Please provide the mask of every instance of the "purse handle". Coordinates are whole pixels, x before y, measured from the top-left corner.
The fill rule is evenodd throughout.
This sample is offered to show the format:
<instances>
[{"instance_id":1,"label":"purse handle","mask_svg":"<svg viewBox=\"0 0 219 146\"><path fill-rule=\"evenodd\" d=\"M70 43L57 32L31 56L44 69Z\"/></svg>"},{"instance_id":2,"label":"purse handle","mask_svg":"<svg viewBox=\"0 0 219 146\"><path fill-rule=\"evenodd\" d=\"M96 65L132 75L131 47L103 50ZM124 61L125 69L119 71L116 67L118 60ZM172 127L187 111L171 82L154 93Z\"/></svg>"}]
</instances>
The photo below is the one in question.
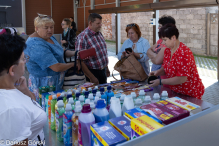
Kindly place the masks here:
<instances>
[{"instance_id":1,"label":"purse handle","mask_svg":"<svg viewBox=\"0 0 219 146\"><path fill-rule=\"evenodd\" d=\"M119 80L115 78L113 74L114 69L112 72L112 77L117 81ZM120 72L119 72L121 79L122 79Z\"/></svg>"}]
</instances>

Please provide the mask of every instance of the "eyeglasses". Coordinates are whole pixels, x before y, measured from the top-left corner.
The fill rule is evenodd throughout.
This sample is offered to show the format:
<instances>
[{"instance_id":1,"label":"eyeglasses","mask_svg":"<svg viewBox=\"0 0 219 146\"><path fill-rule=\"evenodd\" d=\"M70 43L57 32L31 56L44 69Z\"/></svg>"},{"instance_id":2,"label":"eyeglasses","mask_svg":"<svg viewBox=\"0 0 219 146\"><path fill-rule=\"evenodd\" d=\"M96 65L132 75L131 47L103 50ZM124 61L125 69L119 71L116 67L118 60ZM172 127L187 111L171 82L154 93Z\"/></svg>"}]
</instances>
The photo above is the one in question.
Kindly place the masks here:
<instances>
[{"instance_id":1,"label":"eyeglasses","mask_svg":"<svg viewBox=\"0 0 219 146\"><path fill-rule=\"evenodd\" d=\"M39 18L47 18L51 19L52 17L48 15L45 15L37 13Z\"/></svg>"},{"instance_id":2,"label":"eyeglasses","mask_svg":"<svg viewBox=\"0 0 219 146\"><path fill-rule=\"evenodd\" d=\"M27 63L28 62L30 57L28 55L24 55L24 57L23 61Z\"/></svg>"},{"instance_id":3,"label":"eyeglasses","mask_svg":"<svg viewBox=\"0 0 219 146\"><path fill-rule=\"evenodd\" d=\"M65 24L61 23L61 26L66 25L68 24Z\"/></svg>"},{"instance_id":4,"label":"eyeglasses","mask_svg":"<svg viewBox=\"0 0 219 146\"><path fill-rule=\"evenodd\" d=\"M136 26L135 23L131 23L133 24L129 24L125 27L129 27Z\"/></svg>"}]
</instances>

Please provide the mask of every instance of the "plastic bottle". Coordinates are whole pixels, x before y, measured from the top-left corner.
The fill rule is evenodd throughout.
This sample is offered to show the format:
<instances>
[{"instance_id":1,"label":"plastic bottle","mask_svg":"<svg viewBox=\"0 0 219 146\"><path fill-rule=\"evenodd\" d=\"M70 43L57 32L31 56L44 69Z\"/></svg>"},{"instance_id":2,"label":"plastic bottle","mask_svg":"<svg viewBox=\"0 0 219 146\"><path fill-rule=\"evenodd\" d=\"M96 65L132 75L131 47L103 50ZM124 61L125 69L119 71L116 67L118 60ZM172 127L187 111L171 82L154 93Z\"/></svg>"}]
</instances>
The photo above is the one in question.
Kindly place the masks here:
<instances>
[{"instance_id":1,"label":"plastic bottle","mask_svg":"<svg viewBox=\"0 0 219 146\"><path fill-rule=\"evenodd\" d=\"M85 94L85 99L87 99L89 94L89 91L85 91L84 96Z\"/></svg>"},{"instance_id":2,"label":"plastic bottle","mask_svg":"<svg viewBox=\"0 0 219 146\"><path fill-rule=\"evenodd\" d=\"M142 107L142 99L141 98L137 98L135 101L135 108L140 108L141 105Z\"/></svg>"},{"instance_id":3,"label":"plastic bottle","mask_svg":"<svg viewBox=\"0 0 219 146\"><path fill-rule=\"evenodd\" d=\"M51 95L49 96L48 105L48 116L49 122L49 126L51 126L51 101L53 98L53 96Z\"/></svg>"},{"instance_id":4,"label":"plastic bottle","mask_svg":"<svg viewBox=\"0 0 219 146\"><path fill-rule=\"evenodd\" d=\"M84 88L82 91L82 95L85 95L86 90Z\"/></svg>"},{"instance_id":5,"label":"plastic bottle","mask_svg":"<svg viewBox=\"0 0 219 146\"><path fill-rule=\"evenodd\" d=\"M63 97L61 96L57 98L57 102L55 106L55 110L57 110L58 106L58 102L59 100L63 100Z\"/></svg>"},{"instance_id":6,"label":"plastic bottle","mask_svg":"<svg viewBox=\"0 0 219 146\"><path fill-rule=\"evenodd\" d=\"M56 126L55 115L55 106L57 102L57 96L55 95L52 96L51 105L51 129L55 131L56 130Z\"/></svg>"},{"instance_id":7,"label":"plastic bottle","mask_svg":"<svg viewBox=\"0 0 219 146\"><path fill-rule=\"evenodd\" d=\"M121 108L123 106L124 100L126 96L125 94L122 94L120 98Z\"/></svg>"},{"instance_id":8,"label":"plastic bottle","mask_svg":"<svg viewBox=\"0 0 219 146\"><path fill-rule=\"evenodd\" d=\"M88 89L89 93L92 93L92 88L90 86Z\"/></svg>"},{"instance_id":9,"label":"plastic bottle","mask_svg":"<svg viewBox=\"0 0 219 146\"><path fill-rule=\"evenodd\" d=\"M64 103L64 107L66 107L67 102L68 104L69 98L73 97L72 96L72 92L67 92L66 101Z\"/></svg>"},{"instance_id":10,"label":"plastic bottle","mask_svg":"<svg viewBox=\"0 0 219 146\"><path fill-rule=\"evenodd\" d=\"M100 89L101 95L101 99L105 99L107 105L107 96L104 92L104 88L102 86Z\"/></svg>"},{"instance_id":11,"label":"plastic bottle","mask_svg":"<svg viewBox=\"0 0 219 146\"><path fill-rule=\"evenodd\" d=\"M73 111L75 111L72 117L72 143L73 141L72 146L78 146L78 118L81 112L81 105L79 106L75 106L75 110Z\"/></svg>"},{"instance_id":12,"label":"plastic bottle","mask_svg":"<svg viewBox=\"0 0 219 146\"><path fill-rule=\"evenodd\" d=\"M151 97L149 96L145 96L145 98L143 104L144 105L150 104L151 102Z\"/></svg>"},{"instance_id":13,"label":"plastic bottle","mask_svg":"<svg viewBox=\"0 0 219 146\"><path fill-rule=\"evenodd\" d=\"M85 104L90 104L90 99L86 99L85 102Z\"/></svg>"},{"instance_id":14,"label":"plastic bottle","mask_svg":"<svg viewBox=\"0 0 219 146\"><path fill-rule=\"evenodd\" d=\"M127 110L129 110L134 108L134 103L132 98L133 97L129 95L125 97L122 109L123 116L125 112Z\"/></svg>"},{"instance_id":15,"label":"plastic bottle","mask_svg":"<svg viewBox=\"0 0 219 146\"><path fill-rule=\"evenodd\" d=\"M81 96L80 92L76 92L76 96L75 101L78 101L79 99L80 94Z\"/></svg>"},{"instance_id":16,"label":"plastic bottle","mask_svg":"<svg viewBox=\"0 0 219 146\"><path fill-rule=\"evenodd\" d=\"M79 145L88 146L92 145L91 144L90 126L90 125L95 124L95 120L94 116L91 111L90 104L84 104L83 107L81 114L79 116L79 120L78 141Z\"/></svg>"},{"instance_id":17,"label":"plastic bottle","mask_svg":"<svg viewBox=\"0 0 219 146\"><path fill-rule=\"evenodd\" d=\"M95 86L94 90L95 88L98 92L98 86Z\"/></svg>"},{"instance_id":18,"label":"plastic bottle","mask_svg":"<svg viewBox=\"0 0 219 146\"><path fill-rule=\"evenodd\" d=\"M95 98L96 97L102 98L101 97L101 93L102 92L98 91L97 90Z\"/></svg>"},{"instance_id":19,"label":"plastic bottle","mask_svg":"<svg viewBox=\"0 0 219 146\"><path fill-rule=\"evenodd\" d=\"M57 138L59 141L63 141L63 114L65 113L64 104L62 100L59 100L58 103L58 110L57 108L55 115L56 113L55 119L56 117L56 130L57 134L56 134L57 136Z\"/></svg>"},{"instance_id":20,"label":"plastic bottle","mask_svg":"<svg viewBox=\"0 0 219 146\"><path fill-rule=\"evenodd\" d=\"M84 105L84 100L85 102L84 95L80 95L79 98L79 100L82 106Z\"/></svg>"},{"instance_id":21,"label":"plastic bottle","mask_svg":"<svg viewBox=\"0 0 219 146\"><path fill-rule=\"evenodd\" d=\"M72 111L74 111L75 106L74 105L74 101L72 97L68 99L68 104L70 104L72 108Z\"/></svg>"},{"instance_id":22,"label":"plastic bottle","mask_svg":"<svg viewBox=\"0 0 219 146\"><path fill-rule=\"evenodd\" d=\"M145 95L145 94L144 90L140 90L139 93L138 99L139 97L142 101L143 103Z\"/></svg>"},{"instance_id":23,"label":"plastic bottle","mask_svg":"<svg viewBox=\"0 0 219 146\"><path fill-rule=\"evenodd\" d=\"M105 105L104 100L99 100L97 102L96 109L95 109L93 114L94 114L96 124L97 123L105 121L108 121L109 119L109 113L107 109L106 108L106 103Z\"/></svg>"},{"instance_id":24,"label":"plastic bottle","mask_svg":"<svg viewBox=\"0 0 219 146\"><path fill-rule=\"evenodd\" d=\"M155 103L160 101L160 95L158 93L154 93L153 100L152 102Z\"/></svg>"},{"instance_id":25,"label":"plastic bottle","mask_svg":"<svg viewBox=\"0 0 219 146\"><path fill-rule=\"evenodd\" d=\"M106 93L107 97L107 103L110 104L111 102L110 103L111 97L114 97L114 92L113 94L112 88L113 87L109 86L108 85Z\"/></svg>"},{"instance_id":26,"label":"plastic bottle","mask_svg":"<svg viewBox=\"0 0 219 146\"><path fill-rule=\"evenodd\" d=\"M168 96L168 92L166 91L162 91L161 98L161 100L165 100L169 98Z\"/></svg>"},{"instance_id":27,"label":"plastic bottle","mask_svg":"<svg viewBox=\"0 0 219 146\"><path fill-rule=\"evenodd\" d=\"M80 106L82 108L80 101L76 101L75 106L76 108L76 106Z\"/></svg>"},{"instance_id":28,"label":"plastic bottle","mask_svg":"<svg viewBox=\"0 0 219 146\"><path fill-rule=\"evenodd\" d=\"M92 114L93 113L95 109L95 105L94 102L90 102L90 106L92 110Z\"/></svg>"},{"instance_id":29,"label":"plastic bottle","mask_svg":"<svg viewBox=\"0 0 219 146\"><path fill-rule=\"evenodd\" d=\"M62 92L60 96L61 97L63 98L63 102L65 103L67 99L66 94L65 92Z\"/></svg>"},{"instance_id":30,"label":"plastic bottle","mask_svg":"<svg viewBox=\"0 0 219 146\"><path fill-rule=\"evenodd\" d=\"M91 92L88 96L88 100L89 98L91 103L92 101L93 103L94 99L93 92L92 94Z\"/></svg>"},{"instance_id":31,"label":"plastic bottle","mask_svg":"<svg viewBox=\"0 0 219 146\"><path fill-rule=\"evenodd\" d=\"M73 114L71 104L67 103L69 104L66 104L65 112L63 116L63 129L64 141L64 145L67 146L72 146L72 118Z\"/></svg>"},{"instance_id":32,"label":"plastic bottle","mask_svg":"<svg viewBox=\"0 0 219 146\"><path fill-rule=\"evenodd\" d=\"M95 106L96 105L98 100L99 100L101 99L97 96L96 95L94 102Z\"/></svg>"},{"instance_id":33,"label":"plastic bottle","mask_svg":"<svg viewBox=\"0 0 219 146\"><path fill-rule=\"evenodd\" d=\"M92 90L92 91L94 98L96 95L97 90L95 89Z\"/></svg>"},{"instance_id":34,"label":"plastic bottle","mask_svg":"<svg viewBox=\"0 0 219 146\"><path fill-rule=\"evenodd\" d=\"M137 96L135 92L131 92L131 98L132 96L134 103L137 98Z\"/></svg>"},{"instance_id":35,"label":"plastic bottle","mask_svg":"<svg viewBox=\"0 0 219 146\"><path fill-rule=\"evenodd\" d=\"M109 115L110 119L118 117L120 117L122 113L121 108L120 100L117 98L111 98L111 102L109 111Z\"/></svg>"}]
</instances>

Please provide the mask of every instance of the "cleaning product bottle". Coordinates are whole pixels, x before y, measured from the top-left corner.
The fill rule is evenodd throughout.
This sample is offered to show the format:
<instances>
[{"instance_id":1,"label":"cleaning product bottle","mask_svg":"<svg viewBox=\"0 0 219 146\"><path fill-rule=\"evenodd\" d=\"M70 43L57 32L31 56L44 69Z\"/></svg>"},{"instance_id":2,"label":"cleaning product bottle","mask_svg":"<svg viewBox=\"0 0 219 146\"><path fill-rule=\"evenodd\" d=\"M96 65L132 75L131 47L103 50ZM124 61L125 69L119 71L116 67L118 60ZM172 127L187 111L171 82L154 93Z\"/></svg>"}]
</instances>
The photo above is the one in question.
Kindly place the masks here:
<instances>
[{"instance_id":1,"label":"cleaning product bottle","mask_svg":"<svg viewBox=\"0 0 219 146\"><path fill-rule=\"evenodd\" d=\"M92 88L90 86L88 89L89 93L92 93Z\"/></svg>"},{"instance_id":2,"label":"cleaning product bottle","mask_svg":"<svg viewBox=\"0 0 219 146\"><path fill-rule=\"evenodd\" d=\"M55 106L55 110L57 110L58 106L58 101L61 100L63 101L63 97L61 96L60 95L57 99L57 102Z\"/></svg>"},{"instance_id":3,"label":"cleaning product bottle","mask_svg":"<svg viewBox=\"0 0 219 146\"><path fill-rule=\"evenodd\" d=\"M84 95L85 97L85 99L87 99L89 94L89 91L85 91Z\"/></svg>"},{"instance_id":4,"label":"cleaning product bottle","mask_svg":"<svg viewBox=\"0 0 219 146\"><path fill-rule=\"evenodd\" d=\"M92 91L94 98L96 95L97 90L95 89L92 90Z\"/></svg>"},{"instance_id":5,"label":"cleaning product bottle","mask_svg":"<svg viewBox=\"0 0 219 146\"><path fill-rule=\"evenodd\" d=\"M124 102L124 98L127 96L124 94L122 94L120 98L121 108L122 108Z\"/></svg>"},{"instance_id":6,"label":"cleaning product bottle","mask_svg":"<svg viewBox=\"0 0 219 146\"><path fill-rule=\"evenodd\" d=\"M56 130L57 134L55 135L57 135L57 139L60 141L63 141L63 115L65 111L64 106L63 100L59 100L58 103L58 109L54 112L56 112L55 115L56 113L55 119L56 117Z\"/></svg>"},{"instance_id":7,"label":"cleaning product bottle","mask_svg":"<svg viewBox=\"0 0 219 146\"><path fill-rule=\"evenodd\" d=\"M114 92L113 94L112 88L113 87L109 86L108 85L106 93L107 97L107 103L110 104L110 101L111 97L114 97Z\"/></svg>"},{"instance_id":8,"label":"cleaning product bottle","mask_svg":"<svg viewBox=\"0 0 219 146\"><path fill-rule=\"evenodd\" d=\"M56 126L55 115L55 106L57 102L57 96L55 95L52 96L51 105L51 129L55 131L56 130Z\"/></svg>"},{"instance_id":9,"label":"cleaning product bottle","mask_svg":"<svg viewBox=\"0 0 219 146\"><path fill-rule=\"evenodd\" d=\"M63 129L64 141L64 145L67 146L72 146L72 119L71 121L73 114L71 104L67 103L69 104L66 104L65 112L63 116Z\"/></svg>"},{"instance_id":10,"label":"cleaning product bottle","mask_svg":"<svg viewBox=\"0 0 219 146\"><path fill-rule=\"evenodd\" d=\"M94 101L93 93L91 93L88 95L88 100L89 98L91 103L92 102Z\"/></svg>"},{"instance_id":11,"label":"cleaning product bottle","mask_svg":"<svg viewBox=\"0 0 219 146\"><path fill-rule=\"evenodd\" d=\"M92 145L91 144L90 126L90 125L95 124L95 120L94 116L91 111L90 104L84 104L83 107L81 114L79 116L79 120L78 137L78 141L79 145L88 146Z\"/></svg>"},{"instance_id":12,"label":"cleaning product bottle","mask_svg":"<svg viewBox=\"0 0 219 146\"><path fill-rule=\"evenodd\" d=\"M125 97L122 109L123 116L124 115L126 110L129 110L134 108L134 104L132 96L129 95Z\"/></svg>"},{"instance_id":13,"label":"cleaning product bottle","mask_svg":"<svg viewBox=\"0 0 219 146\"><path fill-rule=\"evenodd\" d=\"M49 126L51 126L51 100L53 99L52 96L52 95L49 96L48 105L48 114Z\"/></svg>"},{"instance_id":14,"label":"cleaning product bottle","mask_svg":"<svg viewBox=\"0 0 219 146\"><path fill-rule=\"evenodd\" d=\"M145 94L144 90L140 90L139 92L139 96L136 98L140 98L142 101L143 103L145 95Z\"/></svg>"},{"instance_id":15,"label":"cleaning product bottle","mask_svg":"<svg viewBox=\"0 0 219 146\"><path fill-rule=\"evenodd\" d=\"M95 86L94 90L95 88L98 92L98 86Z\"/></svg>"},{"instance_id":16,"label":"cleaning product bottle","mask_svg":"<svg viewBox=\"0 0 219 146\"><path fill-rule=\"evenodd\" d=\"M152 102L155 103L160 101L160 95L158 93L154 93L153 100Z\"/></svg>"},{"instance_id":17,"label":"cleaning product bottle","mask_svg":"<svg viewBox=\"0 0 219 146\"><path fill-rule=\"evenodd\" d=\"M72 97L68 99L68 104L70 104L72 108L72 111L74 111L75 106L74 105L74 101Z\"/></svg>"},{"instance_id":18,"label":"cleaning product bottle","mask_svg":"<svg viewBox=\"0 0 219 146\"><path fill-rule=\"evenodd\" d=\"M162 91L161 98L161 100L165 100L169 98L168 96L168 92L166 91Z\"/></svg>"},{"instance_id":19,"label":"cleaning product bottle","mask_svg":"<svg viewBox=\"0 0 219 146\"><path fill-rule=\"evenodd\" d=\"M135 92L131 92L131 96L132 96L134 103L137 98L137 96Z\"/></svg>"},{"instance_id":20,"label":"cleaning product bottle","mask_svg":"<svg viewBox=\"0 0 219 146\"><path fill-rule=\"evenodd\" d=\"M75 101L78 101L79 99L80 94L81 96L80 92L76 92L76 96Z\"/></svg>"},{"instance_id":21,"label":"cleaning product bottle","mask_svg":"<svg viewBox=\"0 0 219 146\"><path fill-rule=\"evenodd\" d=\"M63 103L65 103L67 98L66 97L66 93L64 92L62 92L60 96L61 97L63 98Z\"/></svg>"},{"instance_id":22,"label":"cleaning product bottle","mask_svg":"<svg viewBox=\"0 0 219 146\"><path fill-rule=\"evenodd\" d=\"M86 90L84 88L82 91L82 95L85 95Z\"/></svg>"},{"instance_id":23,"label":"cleaning product bottle","mask_svg":"<svg viewBox=\"0 0 219 146\"><path fill-rule=\"evenodd\" d=\"M75 106L76 108L76 106L80 106L82 108L80 101L76 101Z\"/></svg>"},{"instance_id":24,"label":"cleaning product bottle","mask_svg":"<svg viewBox=\"0 0 219 146\"><path fill-rule=\"evenodd\" d=\"M95 109L95 105L93 101L89 103L91 104L90 105L92 112L93 113Z\"/></svg>"},{"instance_id":25,"label":"cleaning product bottle","mask_svg":"<svg viewBox=\"0 0 219 146\"><path fill-rule=\"evenodd\" d=\"M83 106L85 99L84 100L84 95L80 95L79 98L79 100L82 106Z\"/></svg>"},{"instance_id":26,"label":"cleaning product bottle","mask_svg":"<svg viewBox=\"0 0 219 146\"><path fill-rule=\"evenodd\" d=\"M102 98L101 97L101 93L102 92L98 91L97 90L95 98L96 97Z\"/></svg>"},{"instance_id":27,"label":"cleaning product bottle","mask_svg":"<svg viewBox=\"0 0 219 146\"><path fill-rule=\"evenodd\" d=\"M90 99L85 99L85 104L90 104Z\"/></svg>"},{"instance_id":28,"label":"cleaning product bottle","mask_svg":"<svg viewBox=\"0 0 219 146\"><path fill-rule=\"evenodd\" d=\"M72 117L72 146L78 146L78 118L81 112L81 105L79 106L75 106L75 110L73 111L75 111Z\"/></svg>"},{"instance_id":29,"label":"cleaning product bottle","mask_svg":"<svg viewBox=\"0 0 219 146\"><path fill-rule=\"evenodd\" d=\"M96 105L98 100L99 100L101 99L97 96L96 95L94 102L95 106Z\"/></svg>"},{"instance_id":30,"label":"cleaning product bottle","mask_svg":"<svg viewBox=\"0 0 219 146\"><path fill-rule=\"evenodd\" d=\"M143 104L144 105L150 104L151 102L151 97L149 96L145 96L145 98Z\"/></svg>"},{"instance_id":31,"label":"cleaning product bottle","mask_svg":"<svg viewBox=\"0 0 219 146\"><path fill-rule=\"evenodd\" d=\"M109 115L110 119L118 117L120 117L122 113L121 108L120 100L117 98L111 98L111 102L109 111Z\"/></svg>"},{"instance_id":32,"label":"cleaning product bottle","mask_svg":"<svg viewBox=\"0 0 219 146\"><path fill-rule=\"evenodd\" d=\"M137 98L135 101L135 108L140 108L141 105L142 107L142 99L141 98Z\"/></svg>"},{"instance_id":33,"label":"cleaning product bottle","mask_svg":"<svg viewBox=\"0 0 219 146\"><path fill-rule=\"evenodd\" d=\"M97 102L96 109L95 109L93 114L94 114L96 124L97 123L105 121L108 121L109 119L109 113L107 109L106 108L106 103L105 105L104 100L99 100Z\"/></svg>"},{"instance_id":34,"label":"cleaning product bottle","mask_svg":"<svg viewBox=\"0 0 219 146\"><path fill-rule=\"evenodd\" d=\"M101 99L105 99L107 105L107 96L104 92L104 88L102 86L100 89L101 95Z\"/></svg>"}]
</instances>

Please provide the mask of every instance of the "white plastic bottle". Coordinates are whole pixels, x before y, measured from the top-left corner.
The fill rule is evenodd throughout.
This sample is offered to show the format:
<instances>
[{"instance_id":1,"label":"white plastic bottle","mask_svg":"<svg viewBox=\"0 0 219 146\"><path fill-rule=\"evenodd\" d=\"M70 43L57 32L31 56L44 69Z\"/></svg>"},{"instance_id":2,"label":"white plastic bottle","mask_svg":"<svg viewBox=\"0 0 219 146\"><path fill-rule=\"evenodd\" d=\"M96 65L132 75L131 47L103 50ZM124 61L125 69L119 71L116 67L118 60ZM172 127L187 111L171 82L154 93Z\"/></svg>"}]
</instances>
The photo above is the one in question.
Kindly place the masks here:
<instances>
[{"instance_id":1,"label":"white plastic bottle","mask_svg":"<svg viewBox=\"0 0 219 146\"><path fill-rule=\"evenodd\" d=\"M158 93L154 93L153 100L152 102L155 103L160 101L160 95Z\"/></svg>"},{"instance_id":2,"label":"white plastic bottle","mask_svg":"<svg viewBox=\"0 0 219 146\"><path fill-rule=\"evenodd\" d=\"M94 102L95 106L97 103L97 101L101 98L97 96L96 95Z\"/></svg>"},{"instance_id":3,"label":"white plastic bottle","mask_svg":"<svg viewBox=\"0 0 219 146\"><path fill-rule=\"evenodd\" d=\"M80 101L76 101L75 106L76 108L76 106L80 106L82 108Z\"/></svg>"},{"instance_id":4,"label":"white plastic bottle","mask_svg":"<svg viewBox=\"0 0 219 146\"><path fill-rule=\"evenodd\" d=\"M75 106L74 105L74 101L72 97L70 99L69 97L68 103L71 105L72 109L73 111Z\"/></svg>"},{"instance_id":5,"label":"white plastic bottle","mask_svg":"<svg viewBox=\"0 0 219 146\"><path fill-rule=\"evenodd\" d=\"M140 108L141 105L142 107L142 99L141 98L137 98L135 101L135 108Z\"/></svg>"},{"instance_id":6,"label":"white plastic bottle","mask_svg":"<svg viewBox=\"0 0 219 146\"><path fill-rule=\"evenodd\" d=\"M84 105L84 101L85 101L84 95L80 95L79 98L79 100L82 106Z\"/></svg>"},{"instance_id":7,"label":"white plastic bottle","mask_svg":"<svg viewBox=\"0 0 219 146\"><path fill-rule=\"evenodd\" d=\"M162 91L161 96L161 100L165 100L169 98L168 96L168 92L166 91Z\"/></svg>"},{"instance_id":8,"label":"white plastic bottle","mask_svg":"<svg viewBox=\"0 0 219 146\"><path fill-rule=\"evenodd\" d=\"M88 100L89 98L91 103L92 102L94 101L93 93L91 93L88 95Z\"/></svg>"},{"instance_id":9,"label":"white plastic bottle","mask_svg":"<svg viewBox=\"0 0 219 146\"><path fill-rule=\"evenodd\" d=\"M139 97L142 101L143 103L145 95L145 94L144 90L140 90L139 93L138 99Z\"/></svg>"},{"instance_id":10,"label":"white plastic bottle","mask_svg":"<svg viewBox=\"0 0 219 146\"><path fill-rule=\"evenodd\" d=\"M97 90L95 98L96 97L97 97L101 98L101 94L99 90L98 92Z\"/></svg>"},{"instance_id":11,"label":"white plastic bottle","mask_svg":"<svg viewBox=\"0 0 219 146\"><path fill-rule=\"evenodd\" d=\"M109 111L109 113L110 119L118 117L120 117L122 113L121 108L120 100L119 99L115 97L116 98L111 98L111 105Z\"/></svg>"},{"instance_id":12,"label":"white plastic bottle","mask_svg":"<svg viewBox=\"0 0 219 146\"><path fill-rule=\"evenodd\" d=\"M90 104L90 99L86 99L85 102L85 104Z\"/></svg>"},{"instance_id":13,"label":"white plastic bottle","mask_svg":"<svg viewBox=\"0 0 219 146\"><path fill-rule=\"evenodd\" d=\"M92 114L93 113L95 109L95 105L94 102L90 102L90 106L92 110Z\"/></svg>"},{"instance_id":14,"label":"white plastic bottle","mask_svg":"<svg viewBox=\"0 0 219 146\"><path fill-rule=\"evenodd\" d=\"M132 96L129 95L125 97L122 109L123 116L124 115L126 110L129 110L134 108L134 104Z\"/></svg>"},{"instance_id":15,"label":"white plastic bottle","mask_svg":"<svg viewBox=\"0 0 219 146\"><path fill-rule=\"evenodd\" d=\"M144 100L143 105L146 105L151 103L151 97L149 96L145 96Z\"/></svg>"},{"instance_id":16,"label":"white plastic bottle","mask_svg":"<svg viewBox=\"0 0 219 146\"><path fill-rule=\"evenodd\" d=\"M126 96L125 94L122 94L120 98L121 108L122 108L124 101L124 100Z\"/></svg>"}]
</instances>

